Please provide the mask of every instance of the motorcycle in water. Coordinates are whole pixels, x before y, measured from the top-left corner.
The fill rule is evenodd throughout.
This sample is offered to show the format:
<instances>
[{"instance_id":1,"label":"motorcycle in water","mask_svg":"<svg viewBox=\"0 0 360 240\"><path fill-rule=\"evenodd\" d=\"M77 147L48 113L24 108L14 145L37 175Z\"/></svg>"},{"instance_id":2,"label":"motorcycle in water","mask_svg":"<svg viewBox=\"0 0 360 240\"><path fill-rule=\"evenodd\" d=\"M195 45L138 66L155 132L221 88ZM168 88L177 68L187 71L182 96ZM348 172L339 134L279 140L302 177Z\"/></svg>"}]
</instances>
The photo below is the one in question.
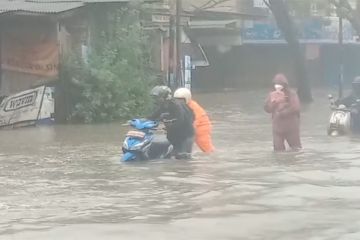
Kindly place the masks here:
<instances>
[{"instance_id":1,"label":"motorcycle in water","mask_svg":"<svg viewBox=\"0 0 360 240\"><path fill-rule=\"evenodd\" d=\"M332 95L329 95L330 105L330 107L332 111L329 121L329 125L327 131L329 136L340 136L347 135L352 133L352 121L353 119L352 114L357 113L358 110L360 105L360 99L357 100L356 103L352 104L350 108L345 106L346 105L337 105Z\"/></svg>"},{"instance_id":2,"label":"motorcycle in water","mask_svg":"<svg viewBox=\"0 0 360 240\"><path fill-rule=\"evenodd\" d=\"M159 122L145 119L134 119L129 121L129 125L135 129L128 132L124 141L122 149L123 153L122 160L125 161L140 160L163 159L170 158L173 150L173 146L169 142L164 135L159 135L155 134L155 132L159 126Z\"/></svg>"}]
</instances>

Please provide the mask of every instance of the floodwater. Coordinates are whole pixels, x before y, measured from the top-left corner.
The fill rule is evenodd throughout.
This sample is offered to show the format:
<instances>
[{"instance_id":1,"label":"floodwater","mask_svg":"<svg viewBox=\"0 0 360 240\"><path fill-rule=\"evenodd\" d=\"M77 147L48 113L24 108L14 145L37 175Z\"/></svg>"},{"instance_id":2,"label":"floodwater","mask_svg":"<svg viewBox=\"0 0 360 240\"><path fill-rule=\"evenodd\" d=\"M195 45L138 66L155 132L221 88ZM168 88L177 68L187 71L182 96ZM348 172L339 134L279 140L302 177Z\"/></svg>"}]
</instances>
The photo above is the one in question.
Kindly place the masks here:
<instances>
[{"instance_id":1,"label":"floodwater","mask_svg":"<svg viewBox=\"0 0 360 240\"><path fill-rule=\"evenodd\" d=\"M255 240L360 240L360 140L348 137L330 138L325 134L329 113L326 91L315 93L316 102L304 109L302 116L302 138L305 149L299 153L272 154L270 117L262 111L262 106L266 91L245 91L202 95L196 97L208 110L214 122L214 141L218 151L213 156L206 156L196 150L192 161L164 160L127 164L119 162L122 140L126 129L119 124L88 126L63 126L25 129L0 132L0 239L11 240L27 239L46 240L104 239L157 240L203 239L210 240L234 239Z\"/></svg>"}]
</instances>

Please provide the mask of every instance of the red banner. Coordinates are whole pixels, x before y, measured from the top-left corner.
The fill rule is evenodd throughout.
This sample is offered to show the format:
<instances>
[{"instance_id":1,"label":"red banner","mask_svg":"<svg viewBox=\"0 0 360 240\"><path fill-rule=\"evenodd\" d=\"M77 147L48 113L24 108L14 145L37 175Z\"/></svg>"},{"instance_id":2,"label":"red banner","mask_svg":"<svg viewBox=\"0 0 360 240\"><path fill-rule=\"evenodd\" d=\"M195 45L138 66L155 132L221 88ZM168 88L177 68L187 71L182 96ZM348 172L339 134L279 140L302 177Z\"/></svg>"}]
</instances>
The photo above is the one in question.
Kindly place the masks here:
<instances>
[{"instance_id":1,"label":"red banner","mask_svg":"<svg viewBox=\"0 0 360 240\"><path fill-rule=\"evenodd\" d=\"M59 54L56 37L55 26L52 28L43 28L35 29L31 27L26 28L9 28L4 31L2 42L2 69L7 70L52 77L58 75Z\"/></svg>"}]
</instances>

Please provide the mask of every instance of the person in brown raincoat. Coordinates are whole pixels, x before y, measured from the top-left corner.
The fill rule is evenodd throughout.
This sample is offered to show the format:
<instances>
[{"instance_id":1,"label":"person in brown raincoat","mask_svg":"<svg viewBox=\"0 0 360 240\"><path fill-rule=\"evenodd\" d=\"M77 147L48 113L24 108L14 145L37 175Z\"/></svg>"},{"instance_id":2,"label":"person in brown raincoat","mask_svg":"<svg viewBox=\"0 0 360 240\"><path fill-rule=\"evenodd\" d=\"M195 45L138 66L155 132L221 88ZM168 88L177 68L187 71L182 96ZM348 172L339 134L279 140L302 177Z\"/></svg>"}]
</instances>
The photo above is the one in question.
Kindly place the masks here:
<instances>
[{"instance_id":1,"label":"person in brown raincoat","mask_svg":"<svg viewBox=\"0 0 360 240\"><path fill-rule=\"evenodd\" d=\"M274 85L274 89L268 96L265 103L265 111L272 114L273 142L274 147L274 151L279 152L286 150L285 141L287 142L291 149L296 151L302 148L300 137L300 104L298 96L296 92L289 88L289 84L287 79L284 74L277 74L273 80Z\"/></svg>"}]
</instances>

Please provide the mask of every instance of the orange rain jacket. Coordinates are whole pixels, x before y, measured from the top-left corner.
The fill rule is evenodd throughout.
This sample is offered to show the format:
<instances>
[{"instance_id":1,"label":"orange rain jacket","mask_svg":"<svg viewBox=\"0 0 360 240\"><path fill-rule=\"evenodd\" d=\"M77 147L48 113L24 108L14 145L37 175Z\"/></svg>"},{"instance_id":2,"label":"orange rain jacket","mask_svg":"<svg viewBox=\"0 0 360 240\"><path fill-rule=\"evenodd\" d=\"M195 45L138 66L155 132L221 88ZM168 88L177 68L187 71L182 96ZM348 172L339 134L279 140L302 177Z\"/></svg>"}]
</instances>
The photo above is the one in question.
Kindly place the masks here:
<instances>
[{"instance_id":1,"label":"orange rain jacket","mask_svg":"<svg viewBox=\"0 0 360 240\"><path fill-rule=\"evenodd\" d=\"M192 100L188 103L188 105L193 112L195 116L194 126L195 130L195 141L198 146L202 151L206 153L210 153L214 151L215 149L212 143L211 135L212 127L211 122L206 112L196 101Z\"/></svg>"}]
</instances>

